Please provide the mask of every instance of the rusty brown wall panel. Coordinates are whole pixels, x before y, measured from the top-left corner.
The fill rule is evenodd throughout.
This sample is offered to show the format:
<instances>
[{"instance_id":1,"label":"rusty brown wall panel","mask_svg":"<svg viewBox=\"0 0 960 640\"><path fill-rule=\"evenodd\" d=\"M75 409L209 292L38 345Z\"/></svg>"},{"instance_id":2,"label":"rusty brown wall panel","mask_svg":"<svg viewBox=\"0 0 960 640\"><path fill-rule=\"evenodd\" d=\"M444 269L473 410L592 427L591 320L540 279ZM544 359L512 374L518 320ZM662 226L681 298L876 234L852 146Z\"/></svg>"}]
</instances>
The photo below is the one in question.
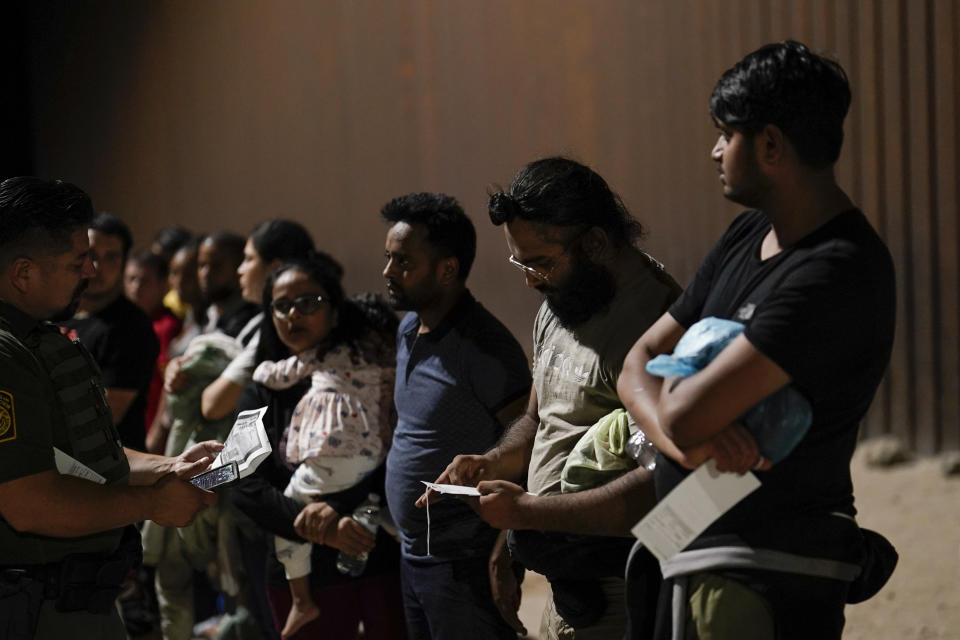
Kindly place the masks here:
<instances>
[{"instance_id":1,"label":"rusty brown wall panel","mask_svg":"<svg viewBox=\"0 0 960 640\"><path fill-rule=\"evenodd\" d=\"M956 2L952 2L943 22L949 29L949 35L944 46L943 58L949 61L944 67L948 78L952 79L952 92L942 94L949 97L949 102L945 102L942 120L948 121L953 125L952 134L949 138L944 138L943 161L946 169L942 174L945 179L940 191L942 201L943 223L941 239L944 248L941 271L944 275L944 298L942 323L944 340L943 357L947 373L944 377L944 447L951 449L960 448L960 260L957 255L960 251L960 171L960 127L957 122L960 111L960 8Z\"/></svg>"},{"instance_id":2,"label":"rusty brown wall panel","mask_svg":"<svg viewBox=\"0 0 960 640\"><path fill-rule=\"evenodd\" d=\"M90 190L97 205L126 217L141 240L169 221L203 229L227 227L243 232L268 215L300 218L346 266L348 289L379 289L383 237L376 210L391 196L414 190L445 190L459 197L477 224L479 255L470 286L529 348L532 317L538 301L507 262L501 233L484 216L487 187L507 183L524 162L546 154L567 153L597 168L650 230L644 244L684 283L739 208L721 198L715 168L708 155L717 134L707 116L707 98L719 74L748 52L767 42L793 37L838 58L847 70L855 93L836 176L886 240L894 258L898 281L897 336L889 372L863 425L863 435L897 433L921 451L960 447L960 221L960 126L960 0L603 0L450 1L290 0L280 5L265 0L141 3L106 0L78 9L65 0L38 7L33 51L39 171L75 180Z\"/></svg>"},{"instance_id":3,"label":"rusty brown wall panel","mask_svg":"<svg viewBox=\"0 0 960 640\"><path fill-rule=\"evenodd\" d=\"M884 159L884 172L878 185L885 210L886 239L895 263L900 287L897 311L897 338L894 345L889 372L891 394L898 400L891 405L890 431L912 442L915 431L915 374L912 356L913 333L912 318L912 292L907 284L912 284L911 257L907 249L910 234L909 219L907 215L909 182L904 180L909 170L910 144L909 117L907 111L905 56L904 30L900 28L902 18L900 2L881 2L880 36L875 52L882 71L883 93L879 98L884 107L884 123L881 153Z\"/></svg>"},{"instance_id":4,"label":"rusty brown wall panel","mask_svg":"<svg viewBox=\"0 0 960 640\"><path fill-rule=\"evenodd\" d=\"M960 262L957 257L960 246L960 226L957 213L957 189L960 166L958 159L960 128L957 121L960 105L960 64L960 51L957 27L959 17L956 3L935 2L933 6L931 48L935 58L932 72L937 86L933 116L935 122L933 163L938 167L937 178L931 185L938 216L934 242L938 258L932 267L939 297L937 313L933 319L938 333L934 345L940 372L938 395L939 399L934 423L938 430L940 448L951 449L960 448L960 431L952 426L960 424L960 335L957 329L960 316Z\"/></svg>"},{"instance_id":5,"label":"rusty brown wall panel","mask_svg":"<svg viewBox=\"0 0 960 640\"><path fill-rule=\"evenodd\" d=\"M886 164L883 142L886 136L885 109L881 98L884 94L882 60L876 55L883 37L880 30L881 18L879 8L873 0L861 0L853 13L859 18L850 22L857 24L858 46L851 58L859 62L854 76L858 80L853 86L854 96L850 121L855 127L847 126L847 132L860 131L860 137L849 141L855 143L843 152L846 156L854 159L851 163L857 168L852 195L882 236L886 236L886 198L882 197L879 188L885 176ZM891 381L888 373L879 389L864 424L864 434L877 435L889 433L891 429L890 405L891 395Z\"/></svg>"},{"instance_id":6,"label":"rusty brown wall panel","mask_svg":"<svg viewBox=\"0 0 960 640\"><path fill-rule=\"evenodd\" d=\"M932 354L934 290L930 269L932 219L933 214L929 181L936 168L930 164L931 135L930 100L932 88L929 75L927 2L909 2L901 0L901 14L906 58L902 67L904 80L904 118L901 130L909 145L905 147L907 166L905 181L905 205L903 213L904 255L909 262L911 303L907 307L911 360L913 373L912 380L916 401L913 422L913 444L924 450L931 450L935 428L920 429L919 425L934 425L932 409L935 405L937 372Z\"/></svg>"}]
</instances>

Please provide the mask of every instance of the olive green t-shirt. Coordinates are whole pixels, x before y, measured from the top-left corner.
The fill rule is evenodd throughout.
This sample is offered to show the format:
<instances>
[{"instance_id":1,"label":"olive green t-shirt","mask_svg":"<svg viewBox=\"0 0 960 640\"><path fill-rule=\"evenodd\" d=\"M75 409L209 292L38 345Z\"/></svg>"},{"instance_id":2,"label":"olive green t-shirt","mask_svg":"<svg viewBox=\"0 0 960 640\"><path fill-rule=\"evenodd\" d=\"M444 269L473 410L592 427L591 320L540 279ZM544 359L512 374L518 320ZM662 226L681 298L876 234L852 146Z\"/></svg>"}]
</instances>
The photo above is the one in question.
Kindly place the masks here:
<instances>
[{"instance_id":1,"label":"olive green t-shirt","mask_svg":"<svg viewBox=\"0 0 960 640\"><path fill-rule=\"evenodd\" d=\"M54 454L54 446L104 477L107 484L127 484L129 467L116 433L97 367L82 345L62 335L51 325L37 321L8 304L0 302L0 483L34 474L57 469ZM17 532L0 515L0 565L9 566L55 562L72 553L112 551L119 540L122 529L74 538L60 538ZM37 509L47 506L38 502Z\"/></svg>"},{"instance_id":2,"label":"olive green t-shirt","mask_svg":"<svg viewBox=\"0 0 960 640\"><path fill-rule=\"evenodd\" d=\"M545 301L538 312L534 328L533 381L537 395L540 424L536 433L528 474L528 490L537 495L559 494L561 490L561 473L567 457L586 430L608 413L623 406L617 394L616 384L625 356L646 329L661 316L678 296L681 289L671 277L642 252L632 250L621 256L615 274L616 292L609 306L573 329L563 327Z\"/></svg>"}]
</instances>

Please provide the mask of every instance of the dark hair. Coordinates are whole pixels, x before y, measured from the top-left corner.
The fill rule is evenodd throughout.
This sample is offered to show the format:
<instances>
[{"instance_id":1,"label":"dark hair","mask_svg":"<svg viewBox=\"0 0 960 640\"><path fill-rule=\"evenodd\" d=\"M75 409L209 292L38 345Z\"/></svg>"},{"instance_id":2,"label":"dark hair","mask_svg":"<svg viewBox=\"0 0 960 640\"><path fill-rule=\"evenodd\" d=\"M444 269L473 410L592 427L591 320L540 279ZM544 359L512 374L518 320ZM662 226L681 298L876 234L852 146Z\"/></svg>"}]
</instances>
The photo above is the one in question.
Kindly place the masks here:
<instances>
[{"instance_id":1,"label":"dark hair","mask_svg":"<svg viewBox=\"0 0 960 640\"><path fill-rule=\"evenodd\" d=\"M91 222L88 228L110 236L118 237L121 241L122 252L124 261L126 260L133 242L131 231L125 223L114 215L104 212L99 212Z\"/></svg>"},{"instance_id":2,"label":"dark hair","mask_svg":"<svg viewBox=\"0 0 960 640\"><path fill-rule=\"evenodd\" d=\"M314 250L314 242L308 231L299 223L287 220L273 219L258 224L252 231L250 237L254 247L264 262L268 263L274 260L287 260L307 257L310 252Z\"/></svg>"},{"instance_id":3,"label":"dark hair","mask_svg":"<svg viewBox=\"0 0 960 640\"><path fill-rule=\"evenodd\" d=\"M287 262L272 271L266 278L264 289L262 307L264 314L256 356L257 363L266 360L278 360L290 355L289 350L280 340L272 321L273 285L282 274L292 270L300 271L323 288L332 309L337 313L338 321L330 336L329 344L333 346L345 344L355 351L360 338L372 331L394 335L399 322L393 310L385 300L372 294L363 294L355 299L346 299L341 282L342 269L338 263L325 254L314 252L307 257Z\"/></svg>"},{"instance_id":4,"label":"dark hair","mask_svg":"<svg viewBox=\"0 0 960 640\"><path fill-rule=\"evenodd\" d=\"M206 233L200 233L193 236L175 251L173 255L175 255L181 251L187 250L195 252L199 250L199 247L208 236Z\"/></svg>"},{"instance_id":5,"label":"dark hair","mask_svg":"<svg viewBox=\"0 0 960 640\"><path fill-rule=\"evenodd\" d=\"M137 248L132 250L128 258L128 263L139 265L152 270L156 277L162 281L168 277L169 271L169 262L159 255L146 248Z\"/></svg>"},{"instance_id":6,"label":"dark hair","mask_svg":"<svg viewBox=\"0 0 960 640\"><path fill-rule=\"evenodd\" d=\"M92 205L88 195L75 185L58 180L52 181L34 177L13 177L0 182L0 264L6 266L16 257L67 251L70 247L70 236L77 230L85 229L93 217Z\"/></svg>"},{"instance_id":7,"label":"dark hair","mask_svg":"<svg viewBox=\"0 0 960 640\"><path fill-rule=\"evenodd\" d=\"M381 209L381 216L384 221L395 224L399 222L423 225L427 230L427 240L439 253L441 257L456 257L459 266L458 277L462 282L467 279L476 254L476 231L471 221L455 198L441 193L411 193L392 200Z\"/></svg>"},{"instance_id":8,"label":"dark hair","mask_svg":"<svg viewBox=\"0 0 960 640\"><path fill-rule=\"evenodd\" d=\"M160 256L165 260L169 262L173 255L192 238L192 234L185 228L178 226L165 226L154 235L152 243L157 249Z\"/></svg>"},{"instance_id":9,"label":"dark hair","mask_svg":"<svg viewBox=\"0 0 960 640\"><path fill-rule=\"evenodd\" d=\"M851 94L846 74L838 63L813 53L803 44L793 41L767 45L751 53L721 76L709 100L710 115L719 123L753 134L769 124L777 126L793 145L802 161L811 166L822 166L836 163L843 141L843 122L851 103Z\"/></svg>"},{"instance_id":10,"label":"dark hair","mask_svg":"<svg viewBox=\"0 0 960 640\"><path fill-rule=\"evenodd\" d=\"M244 237L234 233L226 231L219 231L203 236L200 244L209 243L214 247L224 253L228 258L232 262L238 267L243 260L243 251L246 241Z\"/></svg>"},{"instance_id":11,"label":"dark hair","mask_svg":"<svg viewBox=\"0 0 960 640\"><path fill-rule=\"evenodd\" d=\"M520 169L507 191L494 192L489 199L489 215L492 223L498 226L517 218L530 222L563 227L598 227L604 230L613 242L631 244L642 236L643 228L629 213L619 196L613 192L601 176L585 165L564 157L549 157L532 162Z\"/></svg>"}]
</instances>

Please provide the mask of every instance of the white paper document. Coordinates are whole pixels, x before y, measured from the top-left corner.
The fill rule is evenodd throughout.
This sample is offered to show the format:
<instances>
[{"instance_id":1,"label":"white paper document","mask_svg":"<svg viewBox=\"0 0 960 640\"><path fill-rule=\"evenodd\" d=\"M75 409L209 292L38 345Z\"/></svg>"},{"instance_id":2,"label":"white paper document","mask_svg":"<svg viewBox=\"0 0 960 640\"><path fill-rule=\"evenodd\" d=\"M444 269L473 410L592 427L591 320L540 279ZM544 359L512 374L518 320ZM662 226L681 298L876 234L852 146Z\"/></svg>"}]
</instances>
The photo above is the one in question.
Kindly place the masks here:
<instances>
[{"instance_id":1,"label":"white paper document","mask_svg":"<svg viewBox=\"0 0 960 640\"><path fill-rule=\"evenodd\" d=\"M224 447L211 466L212 469L234 461L238 462L239 477L244 478L252 474L263 460L271 454L272 448L266 434L262 418L268 407L262 407L258 409L244 411L239 414L224 443Z\"/></svg>"},{"instance_id":2,"label":"white paper document","mask_svg":"<svg viewBox=\"0 0 960 640\"><path fill-rule=\"evenodd\" d=\"M679 484L644 517L631 531L663 564L688 545L708 527L741 500L760 486L759 480L750 472L741 476L734 473L722 473L717 471L715 461L711 459L699 467Z\"/></svg>"},{"instance_id":3,"label":"white paper document","mask_svg":"<svg viewBox=\"0 0 960 640\"><path fill-rule=\"evenodd\" d=\"M420 481L429 488L442 494L474 496L480 496L479 491L474 487L446 484L440 484L424 481Z\"/></svg>"},{"instance_id":4,"label":"white paper document","mask_svg":"<svg viewBox=\"0 0 960 640\"><path fill-rule=\"evenodd\" d=\"M55 458L55 462L58 472L62 475L69 475L85 479L100 484L106 483L106 478L56 447L53 447Z\"/></svg>"}]
</instances>

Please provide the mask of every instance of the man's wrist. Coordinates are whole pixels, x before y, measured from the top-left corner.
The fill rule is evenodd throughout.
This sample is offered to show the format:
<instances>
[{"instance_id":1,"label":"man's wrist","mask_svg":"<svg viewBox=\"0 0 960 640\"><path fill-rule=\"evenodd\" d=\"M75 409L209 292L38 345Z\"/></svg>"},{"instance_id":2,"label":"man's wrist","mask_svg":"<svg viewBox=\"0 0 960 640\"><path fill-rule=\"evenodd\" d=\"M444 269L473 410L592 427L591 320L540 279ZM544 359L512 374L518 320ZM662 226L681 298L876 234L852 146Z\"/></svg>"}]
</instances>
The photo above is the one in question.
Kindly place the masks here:
<instances>
[{"instance_id":1,"label":"man's wrist","mask_svg":"<svg viewBox=\"0 0 960 640\"><path fill-rule=\"evenodd\" d=\"M129 486L128 488L136 509L140 512L137 517L136 521L153 520L157 517L157 513L159 501L158 489L154 485L142 486Z\"/></svg>"},{"instance_id":2,"label":"man's wrist","mask_svg":"<svg viewBox=\"0 0 960 640\"><path fill-rule=\"evenodd\" d=\"M503 454L502 450L497 446L484 454L486 473L486 479L500 479L502 476L502 467L501 463Z\"/></svg>"}]
</instances>

